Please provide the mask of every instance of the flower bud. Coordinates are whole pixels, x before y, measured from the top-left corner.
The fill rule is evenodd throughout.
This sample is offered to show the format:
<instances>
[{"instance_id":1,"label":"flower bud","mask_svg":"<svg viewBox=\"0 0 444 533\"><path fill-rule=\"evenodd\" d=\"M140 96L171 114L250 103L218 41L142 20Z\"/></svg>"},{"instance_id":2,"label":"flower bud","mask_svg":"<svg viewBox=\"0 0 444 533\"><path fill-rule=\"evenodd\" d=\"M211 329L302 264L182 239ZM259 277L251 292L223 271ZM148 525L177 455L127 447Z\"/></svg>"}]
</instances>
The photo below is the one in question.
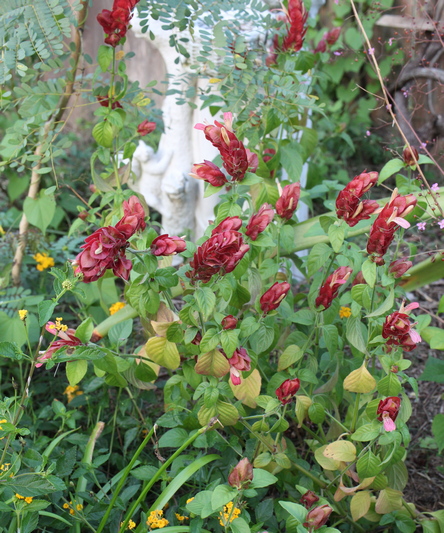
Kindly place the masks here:
<instances>
[{"instance_id":1,"label":"flower bud","mask_svg":"<svg viewBox=\"0 0 444 533\"><path fill-rule=\"evenodd\" d=\"M395 279L397 279L401 277L411 268L413 264L412 262L405 259L406 258L402 258L395 261L394 261L390 264L388 269Z\"/></svg>"},{"instance_id":2,"label":"flower bud","mask_svg":"<svg viewBox=\"0 0 444 533\"><path fill-rule=\"evenodd\" d=\"M151 245L151 251L153 255L160 256L168 256L177 253L181 253L186 249L186 245L185 241L181 238L176 236L169 236L165 234L154 239Z\"/></svg>"},{"instance_id":3,"label":"flower bud","mask_svg":"<svg viewBox=\"0 0 444 533\"><path fill-rule=\"evenodd\" d=\"M190 175L196 179L200 179L210 184L215 187L220 187L228 183L228 181L224 173L220 170L218 166L213 163L209 161L205 160L204 163L198 164L193 165L191 170Z\"/></svg>"},{"instance_id":4,"label":"flower bud","mask_svg":"<svg viewBox=\"0 0 444 533\"><path fill-rule=\"evenodd\" d=\"M224 317L221 322L222 328L225 330L231 330L236 328L238 320L234 316L230 315Z\"/></svg>"},{"instance_id":5,"label":"flower bud","mask_svg":"<svg viewBox=\"0 0 444 533\"><path fill-rule=\"evenodd\" d=\"M300 387L300 380L296 378L294 379L287 379L277 388L275 392L277 397L282 404L283 405L290 403Z\"/></svg>"},{"instance_id":6,"label":"flower bud","mask_svg":"<svg viewBox=\"0 0 444 533\"><path fill-rule=\"evenodd\" d=\"M410 147L406 147L403 152L403 157L404 163L408 166L412 166L410 167L416 166L419 155L418 156L418 152L415 147L408 148Z\"/></svg>"},{"instance_id":7,"label":"flower bud","mask_svg":"<svg viewBox=\"0 0 444 533\"><path fill-rule=\"evenodd\" d=\"M398 415L400 407L401 399L398 397L389 397L385 399L380 401L377 410L378 420L383 422L384 429L387 431L394 431L396 427L395 421Z\"/></svg>"},{"instance_id":8,"label":"flower bud","mask_svg":"<svg viewBox=\"0 0 444 533\"><path fill-rule=\"evenodd\" d=\"M297 208L298 203L300 195L300 183L291 183L293 184L286 185L283 189L280 197L276 203L276 211L279 216L284 219L290 220Z\"/></svg>"},{"instance_id":9,"label":"flower bud","mask_svg":"<svg viewBox=\"0 0 444 533\"><path fill-rule=\"evenodd\" d=\"M84 221L85 221L88 216L88 212L85 210L81 211L78 215L78 219L79 218Z\"/></svg>"},{"instance_id":10,"label":"flower bud","mask_svg":"<svg viewBox=\"0 0 444 533\"><path fill-rule=\"evenodd\" d=\"M308 509L314 505L315 503L319 501L319 497L312 491L308 490L301 498L300 500L301 504L305 506Z\"/></svg>"},{"instance_id":11,"label":"flower bud","mask_svg":"<svg viewBox=\"0 0 444 533\"><path fill-rule=\"evenodd\" d=\"M274 215L274 211L271 205L266 203L262 205L258 212L251 217L249 222L246 228L246 235L255 241L260 233L261 233L265 230L272 220Z\"/></svg>"},{"instance_id":12,"label":"flower bud","mask_svg":"<svg viewBox=\"0 0 444 533\"><path fill-rule=\"evenodd\" d=\"M336 43L339 37L341 32L341 28L340 27L336 27L329 31L324 37L327 43L331 46Z\"/></svg>"},{"instance_id":13,"label":"flower bud","mask_svg":"<svg viewBox=\"0 0 444 533\"><path fill-rule=\"evenodd\" d=\"M273 310L277 309L290 290L290 284L287 282L281 282L283 283L276 282L261 296L260 301L260 306L262 311L266 314Z\"/></svg>"},{"instance_id":14,"label":"flower bud","mask_svg":"<svg viewBox=\"0 0 444 533\"><path fill-rule=\"evenodd\" d=\"M329 505L325 504L325 505L320 506L313 509L308 513L306 517L306 521L303 525L311 531L318 529L327 523L329 517L333 510Z\"/></svg>"},{"instance_id":15,"label":"flower bud","mask_svg":"<svg viewBox=\"0 0 444 533\"><path fill-rule=\"evenodd\" d=\"M325 309L329 308L334 298L336 298L341 285L345 284L352 273L352 269L349 267L339 267L329 276L327 278L325 282L321 287L317 298L315 304L317 307L323 305Z\"/></svg>"},{"instance_id":16,"label":"flower bud","mask_svg":"<svg viewBox=\"0 0 444 533\"><path fill-rule=\"evenodd\" d=\"M238 489L238 490L243 489L248 487L253 479L253 467L248 458L243 458L235 467L232 471L228 477L228 481L229 485Z\"/></svg>"},{"instance_id":17,"label":"flower bud","mask_svg":"<svg viewBox=\"0 0 444 533\"><path fill-rule=\"evenodd\" d=\"M142 136L144 136L152 132L156 129L156 123L154 122L150 122L147 120L145 120L139 124L137 128L137 133Z\"/></svg>"}]
</instances>

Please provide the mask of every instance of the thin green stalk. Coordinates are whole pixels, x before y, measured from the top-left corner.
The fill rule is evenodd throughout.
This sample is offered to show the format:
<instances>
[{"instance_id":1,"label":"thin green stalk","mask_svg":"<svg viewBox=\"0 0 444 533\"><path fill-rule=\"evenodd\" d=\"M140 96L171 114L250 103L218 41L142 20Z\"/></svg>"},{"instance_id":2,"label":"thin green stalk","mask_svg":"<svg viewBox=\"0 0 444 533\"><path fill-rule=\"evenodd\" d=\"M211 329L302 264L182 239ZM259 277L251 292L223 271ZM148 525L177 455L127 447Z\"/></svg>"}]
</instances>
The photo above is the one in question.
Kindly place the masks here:
<instances>
[{"instance_id":1,"label":"thin green stalk","mask_svg":"<svg viewBox=\"0 0 444 533\"><path fill-rule=\"evenodd\" d=\"M360 399L361 393L357 393L356 395L354 407L353 416L351 425L350 430L351 433L354 433L356 426L358 418L359 413L359 409Z\"/></svg>"},{"instance_id":2,"label":"thin green stalk","mask_svg":"<svg viewBox=\"0 0 444 533\"><path fill-rule=\"evenodd\" d=\"M348 433L349 433L349 429L332 415L327 411L325 411L327 415L328 416L334 421L344 430Z\"/></svg>"},{"instance_id":3,"label":"thin green stalk","mask_svg":"<svg viewBox=\"0 0 444 533\"><path fill-rule=\"evenodd\" d=\"M88 468L92 467L93 454L96 443L102 432L105 426L104 422L97 422L91 434L87 444L85 450L81 463ZM83 505L83 499L78 495L82 492L86 492L87 480L84 474L79 479L77 483L76 492L76 499L73 504L74 508L77 505ZM76 533L81 533L80 525L80 521L77 521L74 526ZM93 532L95 530L92 528Z\"/></svg>"},{"instance_id":4,"label":"thin green stalk","mask_svg":"<svg viewBox=\"0 0 444 533\"><path fill-rule=\"evenodd\" d=\"M139 456L153 435L155 426L153 426L149 433L146 436L139 447L134 454L131 460L128 464L124 471L123 475L120 480L115 490L114 490L112 498L102 519L95 533L101 533L107 522L108 518L123 487L126 481L126 480Z\"/></svg>"},{"instance_id":5,"label":"thin green stalk","mask_svg":"<svg viewBox=\"0 0 444 533\"><path fill-rule=\"evenodd\" d=\"M211 426L209 425L199 430L186 441L173 455L169 457L143 489L139 496L127 513L123 522L122 523L118 533L124 533L130 520L135 513L137 508L144 499L152 487L159 479L163 473L178 456L189 446L193 443L195 439L206 431ZM101 529L96 532L100 533Z\"/></svg>"}]
</instances>

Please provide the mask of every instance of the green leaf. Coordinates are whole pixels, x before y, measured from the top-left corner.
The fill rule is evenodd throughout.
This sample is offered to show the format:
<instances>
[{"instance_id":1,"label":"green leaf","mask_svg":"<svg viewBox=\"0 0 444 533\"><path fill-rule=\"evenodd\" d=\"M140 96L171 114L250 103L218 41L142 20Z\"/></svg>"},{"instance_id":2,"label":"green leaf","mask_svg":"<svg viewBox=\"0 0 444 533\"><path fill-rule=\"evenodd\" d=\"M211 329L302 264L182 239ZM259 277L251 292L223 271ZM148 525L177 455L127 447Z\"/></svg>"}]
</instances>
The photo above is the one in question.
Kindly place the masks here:
<instances>
[{"instance_id":1,"label":"green leaf","mask_svg":"<svg viewBox=\"0 0 444 533\"><path fill-rule=\"evenodd\" d=\"M424 381L428 381L436 383L444 383L444 360L438 359L434 357L428 357L425 368L423 372L418 379Z\"/></svg>"},{"instance_id":2,"label":"green leaf","mask_svg":"<svg viewBox=\"0 0 444 533\"><path fill-rule=\"evenodd\" d=\"M5 480L4 485L14 492L26 497L35 497L47 495L47 494L56 492L66 490L66 487L62 480L53 475L49 475L44 477L40 475L30 474L26 474Z\"/></svg>"},{"instance_id":3,"label":"green leaf","mask_svg":"<svg viewBox=\"0 0 444 533\"><path fill-rule=\"evenodd\" d=\"M94 329L94 325L92 319L89 317L83 321L77 328L75 332L75 336L80 339L83 343L88 343L92 335Z\"/></svg>"},{"instance_id":4,"label":"green leaf","mask_svg":"<svg viewBox=\"0 0 444 533\"><path fill-rule=\"evenodd\" d=\"M315 244L309 254L307 262L307 272L308 276L312 276L316 272L323 266L325 266L333 250L327 244L323 243Z\"/></svg>"},{"instance_id":5,"label":"green leaf","mask_svg":"<svg viewBox=\"0 0 444 533\"><path fill-rule=\"evenodd\" d=\"M300 154L300 150L298 141L294 140L282 146L281 145L280 154L281 164L288 174L288 178L290 182L298 182L302 172L303 162L302 158Z\"/></svg>"},{"instance_id":6,"label":"green leaf","mask_svg":"<svg viewBox=\"0 0 444 533\"><path fill-rule=\"evenodd\" d=\"M390 372L389 374L379 381L378 386L378 392L385 396L397 396L401 390L401 384L396 374Z\"/></svg>"},{"instance_id":7,"label":"green leaf","mask_svg":"<svg viewBox=\"0 0 444 533\"><path fill-rule=\"evenodd\" d=\"M58 363L63 362L68 362L74 360L90 360L95 361L104 358L106 354L101 348L94 346L78 346L74 348L69 346L65 346L55 352L52 360Z\"/></svg>"},{"instance_id":8,"label":"green leaf","mask_svg":"<svg viewBox=\"0 0 444 533\"><path fill-rule=\"evenodd\" d=\"M158 470L156 467L149 465L144 465L131 470L130 474L137 479L144 481L146 481L151 480Z\"/></svg>"},{"instance_id":9,"label":"green leaf","mask_svg":"<svg viewBox=\"0 0 444 533\"><path fill-rule=\"evenodd\" d=\"M381 170L379 175L378 184L382 183L388 178L403 168L404 168L404 162L399 159L394 159L387 162Z\"/></svg>"},{"instance_id":10,"label":"green leaf","mask_svg":"<svg viewBox=\"0 0 444 533\"><path fill-rule=\"evenodd\" d=\"M198 307L203 316L204 320L207 320L213 311L216 303L216 297L214 291L207 287L203 288L199 288L195 291L194 295L196 299Z\"/></svg>"},{"instance_id":11,"label":"green leaf","mask_svg":"<svg viewBox=\"0 0 444 533\"><path fill-rule=\"evenodd\" d=\"M370 491L361 491L354 494L350 502L350 509L353 520L356 522L366 514L370 508L371 500Z\"/></svg>"},{"instance_id":12,"label":"green leaf","mask_svg":"<svg viewBox=\"0 0 444 533\"><path fill-rule=\"evenodd\" d=\"M363 442L367 442L377 438L381 431L381 425L376 421L371 422L373 423L363 425L358 428L351 436L352 440Z\"/></svg>"},{"instance_id":13,"label":"green leaf","mask_svg":"<svg viewBox=\"0 0 444 533\"><path fill-rule=\"evenodd\" d=\"M220 378L224 376L229 372L230 368L229 362L225 356L218 350L214 349L207 353L199 356L198 360L195 366L195 371L199 374L208 375Z\"/></svg>"},{"instance_id":14,"label":"green leaf","mask_svg":"<svg viewBox=\"0 0 444 533\"><path fill-rule=\"evenodd\" d=\"M101 45L98 49L97 55L98 63L102 71L102 72L106 72L112 61L113 55L113 48L109 46Z\"/></svg>"},{"instance_id":15,"label":"green leaf","mask_svg":"<svg viewBox=\"0 0 444 533\"><path fill-rule=\"evenodd\" d=\"M432 428L432 432L438 446L439 454L444 448L444 414L438 414L433 418Z\"/></svg>"},{"instance_id":16,"label":"green leaf","mask_svg":"<svg viewBox=\"0 0 444 533\"><path fill-rule=\"evenodd\" d=\"M0 357L8 358L14 360L23 360L24 355L16 343L8 342L0 342Z\"/></svg>"},{"instance_id":17,"label":"green leaf","mask_svg":"<svg viewBox=\"0 0 444 533\"><path fill-rule=\"evenodd\" d=\"M434 327L425 327L421 332L422 339L428 343L432 349L440 350L444 350L444 330L440 328Z\"/></svg>"},{"instance_id":18,"label":"green leaf","mask_svg":"<svg viewBox=\"0 0 444 533\"><path fill-rule=\"evenodd\" d=\"M44 300L38 304L39 322L39 326L42 327L48 322L52 315L55 309L56 303L51 300ZM53 331L56 332L56 330Z\"/></svg>"},{"instance_id":19,"label":"green leaf","mask_svg":"<svg viewBox=\"0 0 444 533\"><path fill-rule=\"evenodd\" d=\"M189 434L185 429L181 428L175 428L168 431L160 437L159 442L159 447L163 448L167 447L174 448L178 448L189 438Z\"/></svg>"},{"instance_id":20,"label":"green leaf","mask_svg":"<svg viewBox=\"0 0 444 533\"><path fill-rule=\"evenodd\" d=\"M369 259L367 259L362 265L361 270L362 268L362 273L365 280L372 289L375 285L377 274L377 265Z\"/></svg>"},{"instance_id":21,"label":"green leaf","mask_svg":"<svg viewBox=\"0 0 444 533\"><path fill-rule=\"evenodd\" d=\"M387 514L402 508L402 492L398 491L388 487L380 491L375 507L376 512L379 514Z\"/></svg>"},{"instance_id":22,"label":"green leaf","mask_svg":"<svg viewBox=\"0 0 444 533\"><path fill-rule=\"evenodd\" d=\"M284 351L279 358L278 363L278 371L284 370L292 365L301 359L304 354L300 347L296 345L289 345Z\"/></svg>"},{"instance_id":23,"label":"green leaf","mask_svg":"<svg viewBox=\"0 0 444 533\"><path fill-rule=\"evenodd\" d=\"M56 203L53 195L47 197L42 190L40 196L37 198L26 197L23 208L25 214L30 224L37 227L39 229L44 233L51 222L54 216L56 209Z\"/></svg>"},{"instance_id":24,"label":"green leaf","mask_svg":"<svg viewBox=\"0 0 444 533\"><path fill-rule=\"evenodd\" d=\"M362 325L360 318L351 316L347 321L346 332L346 336L349 343L362 353L366 353L366 342L364 338L362 329L361 325Z\"/></svg>"},{"instance_id":25,"label":"green leaf","mask_svg":"<svg viewBox=\"0 0 444 533\"><path fill-rule=\"evenodd\" d=\"M212 494L211 502L213 510L216 510L234 499L238 494L238 490L231 487L227 485L218 485L214 490Z\"/></svg>"},{"instance_id":26,"label":"green leaf","mask_svg":"<svg viewBox=\"0 0 444 533\"><path fill-rule=\"evenodd\" d=\"M305 521L308 511L302 505L290 502L279 501L279 504L292 516L301 524Z\"/></svg>"},{"instance_id":27,"label":"green leaf","mask_svg":"<svg viewBox=\"0 0 444 533\"><path fill-rule=\"evenodd\" d=\"M234 330L223 330L220 334L220 340L223 349L228 357L232 356L235 349L238 347L239 343L238 335L238 331Z\"/></svg>"},{"instance_id":28,"label":"green leaf","mask_svg":"<svg viewBox=\"0 0 444 533\"><path fill-rule=\"evenodd\" d=\"M373 312L367 315L366 318L371 318L387 314L393 307L394 301L394 290L392 287L389 294L382 304Z\"/></svg>"},{"instance_id":29,"label":"green leaf","mask_svg":"<svg viewBox=\"0 0 444 533\"><path fill-rule=\"evenodd\" d=\"M166 504L172 500L174 496L194 474L211 462L222 458L218 455L214 454L210 454L199 458L184 468L180 473L175 475L173 480L169 482L167 486L152 505L149 510L149 512L158 509L164 508Z\"/></svg>"},{"instance_id":30,"label":"green leaf","mask_svg":"<svg viewBox=\"0 0 444 533\"><path fill-rule=\"evenodd\" d=\"M113 127L109 122L105 120L95 125L92 131L92 135L98 144L106 148L111 148L112 146L114 135L114 131Z\"/></svg>"},{"instance_id":31,"label":"green leaf","mask_svg":"<svg viewBox=\"0 0 444 533\"><path fill-rule=\"evenodd\" d=\"M276 483L279 480L273 475L265 470L254 468L253 471L253 479L249 487L255 489L259 488L263 488Z\"/></svg>"},{"instance_id":32,"label":"green leaf","mask_svg":"<svg viewBox=\"0 0 444 533\"><path fill-rule=\"evenodd\" d=\"M251 533L250 527L249 526L247 522L241 517L236 517L230 524L231 531L234 533Z\"/></svg>"},{"instance_id":33,"label":"green leaf","mask_svg":"<svg viewBox=\"0 0 444 533\"><path fill-rule=\"evenodd\" d=\"M86 360L78 360L76 361L67 362L66 367L66 372L68 380L71 386L77 385L83 378L87 372L88 364Z\"/></svg>"},{"instance_id":34,"label":"green leaf","mask_svg":"<svg viewBox=\"0 0 444 533\"><path fill-rule=\"evenodd\" d=\"M254 352L258 354L263 352L270 348L274 340L274 329L265 325L266 324L260 324L260 326L256 333L250 338L250 343L252 348Z\"/></svg>"},{"instance_id":35,"label":"green leaf","mask_svg":"<svg viewBox=\"0 0 444 533\"><path fill-rule=\"evenodd\" d=\"M345 230L344 225L338 226L334 224L329 227L328 231L328 235L334 252L339 253L340 250L344 241L345 235Z\"/></svg>"},{"instance_id":36,"label":"green leaf","mask_svg":"<svg viewBox=\"0 0 444 533\"><path fill-rule=\"evenodd\" d=\"M368 450L357 462L357 471L360 479L364 479L378 475L381 469L380 465L381 463L377 456L373 454L371 450Z\"/></svg>"}]
</instances>

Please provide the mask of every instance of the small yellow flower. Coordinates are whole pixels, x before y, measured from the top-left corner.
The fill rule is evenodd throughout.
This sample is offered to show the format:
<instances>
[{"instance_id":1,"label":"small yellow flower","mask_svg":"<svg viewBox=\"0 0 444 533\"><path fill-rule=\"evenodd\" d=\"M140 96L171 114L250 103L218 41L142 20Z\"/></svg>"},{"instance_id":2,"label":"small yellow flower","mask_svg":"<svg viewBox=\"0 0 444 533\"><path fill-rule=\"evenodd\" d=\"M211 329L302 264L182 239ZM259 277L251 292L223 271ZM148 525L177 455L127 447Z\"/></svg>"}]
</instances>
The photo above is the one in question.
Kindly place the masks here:
<instances>
[{"instance_id":1,"label":"small yellow flower","mask_svg":"<svg viewBox=\"0 0 444 533\"><path fill-rule=\"evenodd\" d=\"M0 419L0 424L5 423L7 423L7 420L6 419L2 419L1 421ZM4 427L0 426L0 430L3 430L3 428ZM3 436L2 438L4 438Z\"/></svg>"},{"instance_id":2,"label":"small yellow flower","mask_svg":"<svg viewBox=\"0 0 444 533\"><path fill-rule=\"evenodd\" d=\"M121 309L125 307L126 304L123 302L115 302L109 309L110 316L116 313Z\"/></svg>"},{"instance_id":3,"label":"small yellow flower","mask_svg":"<svg viewBox=\"0 0 444 533\"><path fill-rule=\"evenodd\" d=\"M62 323L63 318L61 317L57 317L56 320L55 326L51 325L50 328L50 329L54 329L54 327L55 327L57 331L66 331L68 330L68 326Z\"/></svg>"},{"instance_id":4,"label":"small yellow flower","mask_svg":"<svg viewBox=\"0 0 444 533\"><path fill-rule=\"evenodd\" d=\"M136 523L134 521L130 519L129 521L126 529L128 530L132 530L136 527ZM120 525L121 528L124 522L121 522Z\"/></svg>"},{"instance_id":5,"label":"small yellow flower","mask_svg":"<svg viewBox=\"0 0 444 533\"><path fill-rule=\"evenodd\" d=\"M81 504L77 504L76 507L77 511L81 511L83 509L83 505Z\"/></svg>"},{"instance_id":6,"label":"small yellow flower","mask_svg":"<svg viewBox=\"0 0 444 533\"><path fill-rule=\"evenodd\" d=\"M24 309L23 310L19 310L18 313L21 320L24 321L27 317L28 311Z\"/></svg>"},{"instance_id":7,"label":"small yellow flower","mask_svg":"<svg viewBox=\"0 0 444 533\"><path fill-rule=\"evenodd\" d=\"M239 508L235 507L233 509L233 502L228 502L224 507L224 512L220 511L219 516L220 514L220 518L219 522L221 526L225 527L234 520L239 517L241 511Z\"/></svg>"},{"instance_id":8,"label":"small yellow flower","mask_svg":"<svg viewBox=\"0 0 444 533\"><path fill-rule=\"evenodd\" d=\"M23 499L24 501L25 498L19 494L17 493L16 492L15 497L20 500L21 499Z\"/></svg>"},{"instance_id":9,"label":"small yellow flower","mask_svg":"<svg viewBox=\"0 0 444 533\"><path fill-rule=\"evenodd\" d=\"M186 505L187 504L193 501L194 499L194 497L190 498L186 501Z\"/></svg>"},{"instance_id":10,"label":"small yellow flower","mask_svg":"<svg viewBox=\"0 0 444 533\"><path fill-rule=\"evenodd\" d=\"M0 236L6 235L5 234L6 232L5 231L1 225L0 226Z\"/></svg>"},{"instance_id":11,"label":"small yellow flower","mask_svg":"<svg viewBox=\"0 0 444 533\"><path fill-rule=\"evenodd\" d=\"M10 464L11 463L5 463L1 465L0 466L0 471L5 472L9 470Z\"/></svg>"},{"instance_id":12,"label":"small yellow flower","mask_svg":"<svg viewBox=\"0 0 444 533\"><path fill-rule=\"evenodd\" d=\"M150 515L147 520L147 524L150 528L150 530L155 529L166 527L169 523L168 519L163 518L163 510L154 510L156 511L151 511Z\"/></svg>"},{"instance_id":13,"label":"small yellow flower","mask_svg":"<svg viewBox=\"0 0 444 533\"><path fill-rule=\"evenodd\" d=\"M37 263L36 269L39 271L42 271L55 265L54 259L51 257L46 253L38 253L33 256L33 258Z\"/></svg>"},{"instance_id":14,"label":"small yellow flower","mask_svg":"<svg viewBox=\"0 0 444 533\"><path fill-rule=\"evenodd\" d=\"M121 60L125 56L125 52L123 50L119 50L121 51L116 52L115 56L116 58L116 60Z\"/></svg>"},{"instance_id":15,"label":"small yellow flower","mask_svg":"<svg viewBox=\"0 0 444 533\"><path fill-rule=\"evenodd\" d=\"M63 506L64 509L69 509L70 507L71 506L67 503L64 503Z\"/></svg>"},{"instance_id":16,"label":"small yellow flower","mask_svg":"<svg viewBox=\"0 0 444 533\"><path fill-rule=\"evenodd\" d=\"M63 394L67 396L67 400L69 404L76 396L81 395L83 394L83 390L79 390L79 386L78 385L72 386L68 385L70 386L67 386Z\"/></svg>"},{"instance_id":17,"label":"small yellow flower","mask_svg":"<svg viewBox=\"0 0 444 533\"><path fill-rule=\"evenodd\" d=\"M180 515L179 513L175 513L175 515L177 519L177 520L181 521L181 522L189 519L189 517Z\"/></svg>"},{"instance_id":18,"label":"small yellow flower","mask_svg":"<svg viewBox=\"0 0 444 533\"><path fill-rule=\"evenodd\" d=\"M27 497L25 498L24 499L27 504L28 504L32 503L33 499L33 497Z\"/></svg>"},{"instance_id":19,"label":"small yellow flower","mask_svg":"<svg viewBox=\"0 0 444 533\"><path fill-rule=\"evenodd\" d=\"M339 311L339 314L340 318L347 318L351 316L351 309L348 307L346 307L342 306Z\"/></svg>"}]
</instances>

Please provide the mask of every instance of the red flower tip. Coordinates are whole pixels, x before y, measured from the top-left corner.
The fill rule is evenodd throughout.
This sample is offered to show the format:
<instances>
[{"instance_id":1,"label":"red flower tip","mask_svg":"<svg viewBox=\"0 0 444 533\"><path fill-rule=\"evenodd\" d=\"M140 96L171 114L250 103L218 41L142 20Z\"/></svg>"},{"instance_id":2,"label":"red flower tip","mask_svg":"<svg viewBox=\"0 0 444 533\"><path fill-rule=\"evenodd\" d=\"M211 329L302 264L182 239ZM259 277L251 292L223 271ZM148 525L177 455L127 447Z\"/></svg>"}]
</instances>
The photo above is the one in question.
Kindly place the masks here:
<instances>
[{"instance_id":1,"label":"red flower tip","mask_svg":"<svg viewBox=\"0 0 444 533\"><path fill-rule=\"evenodd\" d=\"M261 296L260 301L260 307L264 314L266 314L273 310L277 309L281 303L287 295L290 290L290 284L287 282L281 282L283 283L276 282Z\"/></svg>"},{"instance_id":2,"label":"red flower tip","mask_svg":"<svg viewBox=\"0 0 444 533\"><path fill-rule=\"evenodd\" d=\"M154 122L150 122L147 120L145 120L139 124L137 128L137 133L142 136L144 136L152 132L156 129L156 123Z\"/></svg>"},{"instance_id":3,"label":"red flower tip","mask_svg":"<svg viewBox=\"0 0 444 533\"><path fill-rule=\"evenodd\" d=\"M295 395L298 391L300 387L300 380L296 378L294 379L287 379L277 388L275 392L277 397L282 404L283 405L290 403Z\"/></svg>"}]
</instances>

